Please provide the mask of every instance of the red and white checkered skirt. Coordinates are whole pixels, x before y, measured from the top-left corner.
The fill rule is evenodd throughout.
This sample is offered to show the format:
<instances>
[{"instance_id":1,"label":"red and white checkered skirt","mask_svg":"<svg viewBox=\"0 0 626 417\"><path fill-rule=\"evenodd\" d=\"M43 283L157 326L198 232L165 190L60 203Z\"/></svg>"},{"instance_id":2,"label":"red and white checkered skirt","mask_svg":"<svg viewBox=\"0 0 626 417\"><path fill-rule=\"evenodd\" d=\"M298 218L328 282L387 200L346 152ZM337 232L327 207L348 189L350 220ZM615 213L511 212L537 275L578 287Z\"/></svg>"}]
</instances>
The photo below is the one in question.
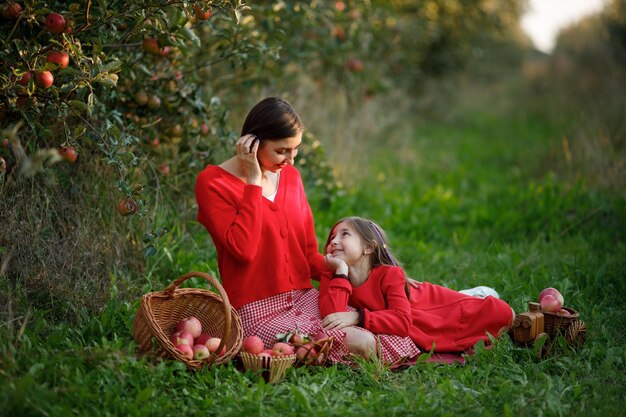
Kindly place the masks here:
<instances>
[{"instance_id":1,"label":"red and white checkered skirt","mask_svg":"<svg viewBox=\"0 0 626 417\"><path fill-rule=\"evenodd\" d=\"M294 290L276 295L244 305L237 310L242 320L244 337L255 335L261 338L267 347L271 347L275 342L276 334L298 330L303 333L313 336L322 331L334 338L333 346L327 359L332 363L350 363L350 355L344 343L345 332L333 329L327 330L322 328L318 299L318 292L315 288L306 290ZM377 347L380 359L386 364L396 364L415 357L421 352L409 337L402 337L391 335L381 334L375 336L378 342ZM350 311L355 311L350 306ZM364 331L369 331L358 327Z\"/></svg>"}]
</instances>

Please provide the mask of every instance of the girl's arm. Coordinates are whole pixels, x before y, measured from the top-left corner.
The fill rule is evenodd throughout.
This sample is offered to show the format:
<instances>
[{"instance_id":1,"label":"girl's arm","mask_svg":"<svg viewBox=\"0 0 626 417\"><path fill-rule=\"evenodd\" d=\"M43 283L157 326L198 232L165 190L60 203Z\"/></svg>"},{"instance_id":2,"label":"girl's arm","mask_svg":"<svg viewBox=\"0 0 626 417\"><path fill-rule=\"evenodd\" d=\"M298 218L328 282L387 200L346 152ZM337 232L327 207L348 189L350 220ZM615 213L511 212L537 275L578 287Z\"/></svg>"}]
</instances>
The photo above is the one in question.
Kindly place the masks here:
<instances>
[{"instance_id":1,"label":"girl's arm","mask_svg":"<svg viewBox=\"0 0 626 417\"><path fill-rule=\"evenodd\" d=\"M385 299L387 309L380 310L372 310L365 308L362 309L363 319L363 327L376 334L390 334L405 337L409 336L410 329L412 324L412 319L410 303L405 292L405 276L403 270L398 267L393 267L388 270L381 283L381 290Z\"/></svg>"},{"instance_id":2,"label":"girl's arm","mask_svg":"<svg viewBox=\"0 0 626 417\"><path fill-rule=\"evenodd\" d=\"M319 288L319 303L321 315L323 318L333 313L342 312L346 312L350 296L352 293L352 285L347 277L349 270L347 265L344 261L332 257L332 255L327 255L324 258L327 272L323 274Z\"/></svg>"}]
</instances>

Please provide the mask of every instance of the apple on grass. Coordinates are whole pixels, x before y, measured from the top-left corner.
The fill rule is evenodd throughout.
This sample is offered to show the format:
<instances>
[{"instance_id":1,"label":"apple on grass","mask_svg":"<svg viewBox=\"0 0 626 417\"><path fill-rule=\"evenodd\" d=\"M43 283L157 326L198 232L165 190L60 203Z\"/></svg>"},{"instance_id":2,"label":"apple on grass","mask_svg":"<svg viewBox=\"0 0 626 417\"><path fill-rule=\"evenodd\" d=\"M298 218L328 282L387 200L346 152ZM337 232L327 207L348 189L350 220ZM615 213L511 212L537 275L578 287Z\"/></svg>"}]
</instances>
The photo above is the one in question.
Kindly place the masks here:
<instances>
[{"instance_id":1,"label":"apple on grass","mask_svg":"<svg viewBox=\"0 0 626 417\"><path fill-rule=\"evenodd\" d=\"M294 347L287 343L283 342L278 342L273 345L272 350L272 355L275 356L279 356L290 355L294 353Z\"/></svg>"},{"instance_id":2,"label":"apple on grass","mask_svg":"<svg viewBox=\"0 0 626 417\"><path fill-rule=\"evenodd\" d=\"M74 148L68 146L64 146L58 149L58 151L59 155L66 161L70 163L74 163L75 162L77 158L77 154Z\"/></svg>"},{"instance_id":3,"label":"apple on grass","mask_svg":"<svg viewBox=\"0 0 626 417\"><path fill-rule=\"evenodd\" d=\"M261 338L255 335L252 335L245 338L242 344L243 351L252 354L258 354L262 352L265 348L264 344Z\"/></svg>"},{"instance_id":4,"label":"apple on grass","mask_svg":"<svg viewBox=\"0 0 626 417\"><path fill-rule=\"evenodd\" d=\"M120 215L125 216L130 216L138 211L138 206L136 202L132 198L128 197L129 198L124 198L119 201L117 205L117 210Z\"/></svg>"},{"instance_id":5,"label":"apple on grass","mask_svg":"<svg viewBox=\"0 0 626 417\"><path fill-rule=\"evenodd\" d=\"M199 319L194 316L190 316L180 321L177 325L176 330L179 331L187 331L191 334L194 339L199 336L202 332L202 325Z\"/></svg>"},{"instance_id":6,"label":"apple on grass","mask_svg":"<svg viewBox=\"0 0 626 417\"><path fill-rule=\"evenodd\" d=\"M208 349L205 345L195 345L192 347L193 353L193 359L196 360L203 360L209 357L210 353Z\"/></svg>"},{"instance_id":7,"label":"apple on grass","mask_svg":"<svg viewBox=\"0 0 626 417\"><path fill-rule=\"evenodd\" d=\"M194 343L194 340L192 336L189 332L183 331L178 331L173 334L172 335L170 339L171 341L175 346L180 345L187 345L192 346L198 343Z\"/></svg>"},{"instance_id":8,"label":"apple on grass","mask_svg":"<svg viewBox=\"0 0 626 417\"><path fill-rule=\"evenodd\" d=\"M176 349L183 353L184 357L188 359L193 359L194 353L192 346L187 344L183 344L179 345L176 345Z\"/></svg>"}]
</instances>

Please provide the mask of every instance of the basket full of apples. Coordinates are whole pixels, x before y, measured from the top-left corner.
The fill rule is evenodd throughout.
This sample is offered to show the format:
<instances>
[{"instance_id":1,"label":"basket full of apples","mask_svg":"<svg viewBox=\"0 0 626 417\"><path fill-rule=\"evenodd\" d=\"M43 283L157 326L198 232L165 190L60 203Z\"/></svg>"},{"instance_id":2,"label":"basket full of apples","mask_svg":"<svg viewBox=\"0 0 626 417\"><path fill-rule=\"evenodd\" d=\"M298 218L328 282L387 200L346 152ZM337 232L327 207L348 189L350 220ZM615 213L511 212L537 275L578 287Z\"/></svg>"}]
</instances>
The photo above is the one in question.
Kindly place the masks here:
<instances>
[{"instance_id":1,"label":"basket full of apples","mask_svg":"<svg viewBox=\"0 0 626 417\"><path fill-rule=\"evenodd\" d=\"M297 330L285 333L277 334L276 339L290 344L294 347L296 358L296 366L313 365L323 366L327 361L329 352L332 348L333 342L333 337L329 336L322 330L312 337Z\"/></svg>"},{"instance_id":2,"label":"basket full of apples","mask_svg":"<svg viewBox=\"0 0 626 417\"><path fill-rule=\"evenodd\" d=\"M152 292L143 295L133 322L133 337L137 343L139 352L161 358L173 358L182 361L191 369L200 369L206 366L221 364L234 357L240 350L243 337L243 329L241 321L236 311L230 304L223 288L217 280L208 274L200 272L189 272L176 279L164 291ZM178 288L184 281L194 277L204 278L216 289L219 295L210 290L194 288Z\"/></svg>"},{"instance_id":3,"label":"basket full of apples","mask_svg":"<svg viewBox=\"0 0 626 417\"><path fill-rule=\"evenodd\" d=\"M294 352L294 347L288 343L278 341L273 345L271 349L266 348L261 338L255 335L252 335L245 338L242 343L242 348L239 355L246 370L262 371L263 378L269 383L274 383L279 381L284 375L285 371L293 365L296 359Z\"/></svg>"}]
</instances>

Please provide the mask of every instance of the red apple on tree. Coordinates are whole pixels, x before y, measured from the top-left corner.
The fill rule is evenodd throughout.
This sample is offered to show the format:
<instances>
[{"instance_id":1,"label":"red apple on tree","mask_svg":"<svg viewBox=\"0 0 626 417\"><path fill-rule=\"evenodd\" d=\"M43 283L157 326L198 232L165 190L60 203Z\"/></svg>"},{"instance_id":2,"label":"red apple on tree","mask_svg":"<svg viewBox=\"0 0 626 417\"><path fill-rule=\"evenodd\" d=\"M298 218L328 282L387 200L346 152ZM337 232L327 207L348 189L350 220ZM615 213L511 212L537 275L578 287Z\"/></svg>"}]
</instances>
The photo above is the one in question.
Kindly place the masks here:
<instances>
[{"instance_id":1,"label":"red apple on tree","mask_svg":"<svg viewBox=\"0 0 626 417\"><path fill-rule=\"evenodd\" d=\"M210 353L208 349L205 345L195 345L192 347L193 353L193 359L196 360L203 360L210 356Z\"/></svg>"},{"instance_id":2,"label":"red apple on tree","mask_svg":"<svg viewBox=\"0 0 626 417\"><path fill-rule=\"evenodd\" d=\"M123 216L128 216L133 214L137 212L138 210L138 206L136 202L131 198L125 198L121 200L120 200L117 205L117 212Z\"/></svg>"},{"instance_id":3,"label":"red apple on tree","mask_svg":"<svg viewBox=\"0 0 626 417\"><path fill-rule=\"evenodd\" d=\"M23 85L28 85L29 82L32 76L32 72L28 71L23 74L23 76L17 82L18 84Z\"/></svg>"},{"instance_id":4,"label":"red apple on tree","mask_svg":"<svg viewBox=\"0 0 626 417\"><path fill-rule=\"evenodd\" d=\"M183 345L177 345L176 348L183 353L184 357L188 359L193 359L194 353L192 346L185 344L181 344Z\"/></svg>"},{"instance_id":5,"label":"red apple on tree","mask_svg":"<svg viewBox=\"0 0 626 417\"><path fill-rule=\"evenodd\" d=\"M135 97L135 101L139 106L143 106L147 105L149 98L148 94L144 91L140 91L135 94L134 99Z\"/></svg>"},{"instance_id":6,"label":"red apple on tree","mask_svg":"<svg viewBox=\"0 0 626 417\"><path fill-rule=\"evenodd\" d=\"M66 52L58 51L52 51L47 54L47 61L51 63L57 64L61 69L66 68L68 67L69 63L69 56Z\"/></svg>"},{"instance_id":7,"label":"red apple on tree","mask_svg":"<svg viewBox=\"0 0 626 417\"><path fill-rule=\"evenodd\" d=\"M261 352L265 349L264 344L261 338L255 335L252 335L245 338L242 344L242 350L251 354L257 354Z\"/></svg>"},{"instance_id":8,"label":"red apple on tree","mask_svg":"<svg viewBox=\"0 0 626 417\"><path fill-rule=\"evenodd\" d=\"M66 161L70 163L74 163L75 162L77 158L77 154L74 148L69 146L64 146L58 149L58 151L59 155Z\"/></svg>"},{"instance_id":9,"label":"red apple on tree","mask_svg":"<svg viewBox=\"0 0 626 417\"><path fill-rule=\"evenodd\" d=\"M279 356L290 355L294 353L294 347L287 343L283 342L278 342L273 345L272 350L272 355L275 356Z\"/></svg>"},{"instance_id":10,"label":"red apple on tree","mask_svg":"<svg viewBox=\"0 0 626 417\"><path fill-rule=\"evenodd\" d=\"M45 20L45 25L50 32L55 33L60 33L65 30L66 22L64 16L58 13L54 12L48 15Z\"/></svg>"},{"instance_id":11,"label":"red apple on tree","mask_svg":"<svg viewBox=\"0 0 626 417\"><path fill-rule=\"evenodd\" d=\"M45 89L49 88L53 84L54 80L54 78L51 72L49 71L39 71L35 73L35 84L39 87Z\"/></svg>"},{"instance_id":12,"label":"red apple on tree","mask_svg":"<svg viewBox=\"0 0 626 417\"><path fill-rule=\"evenodd\" d=\"M22 6L18 3L8 3L2 7L2 15L5 19L10 20L15 20L21 14L22 10Z\"/></svg>"},{"instance_id":13,"label":"red apple on tree","mask_svg":"<svg viewBox=\"0 0 626 417\"><path fill-rule=\"evenodd\" d=\"M210 8L206 11L202 11L204 10L198 5L194 5L195 17L199 20L208 20L211 16L212 12Z\"/></svg>"},{"instance_id":14,"label":"red apple on tree","mask_svg":"<svg viewBox=\"0 0 626 417\"><path fill-rule=\"evenodd\" d=\"M147 106L151 109L157 109L159 108L161 104L161 100L158 96L154 95L153 95L148 98Z\"/></svg>"},{"instance_id":15,"label":"red apple on tree","mask_svg":"<svg viewBox=\"0 0 626 417\"><path fill-rule=\"evenodd\" d=\"M199 319L194 316L190 316L178 322L176 329L178 331L188 331L192 336L194 338L198 337L202 332L202 325Z\"/></svg>"},{"instance_id":16,"label":"red apple on tree","mask_svg":"<svg viewBox=\"0 0 626 417\"><path fill-rule=\"evenodd\" d=\"M143 47L144 51L150 54L155 55L161 56L162 52L158 39L149 37L143 39Z\"/></svg>"},{"instance_id":17,"label":"red apple on tree","mask_svg":"<svg viewBox=\"0 0 626 417\"><path fill-rule=\"evenodd\" d=\"M195 344L200 344L198 343L194 343L194 340L192 336L189 332L183 331L176 331L170 338L170 340L175 346L180 345L187 345L192 346Z\"/></svg>"}]
</instances>

